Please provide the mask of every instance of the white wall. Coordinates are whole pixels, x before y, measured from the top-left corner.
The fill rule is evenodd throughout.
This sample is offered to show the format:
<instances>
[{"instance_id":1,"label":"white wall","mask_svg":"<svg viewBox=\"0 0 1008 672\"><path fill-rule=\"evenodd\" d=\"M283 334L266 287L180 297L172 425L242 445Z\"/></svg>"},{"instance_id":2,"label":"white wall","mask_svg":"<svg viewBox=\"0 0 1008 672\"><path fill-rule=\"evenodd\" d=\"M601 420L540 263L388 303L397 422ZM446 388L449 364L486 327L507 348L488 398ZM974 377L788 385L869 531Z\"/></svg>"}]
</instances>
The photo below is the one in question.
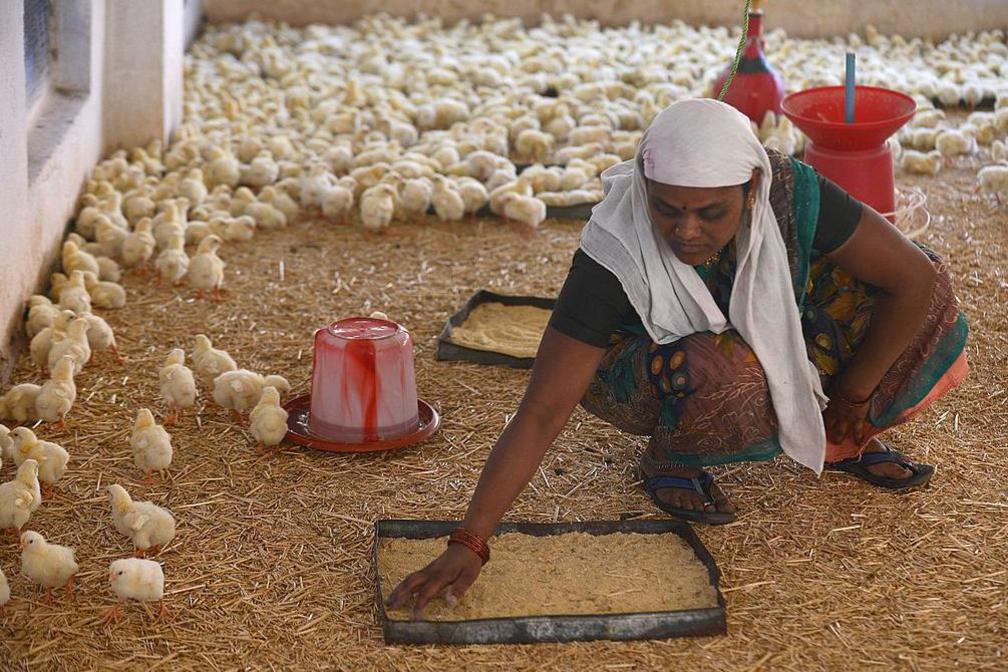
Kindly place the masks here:
<instances>
[{"instance_id":1,"label":"white wall","mask_svg":"<svg viewBox=\"0 0 1008 672\"><path fill-rule=\"evenodd\" d=\"M23 5L21 0L0 1L0 203L4 204L0 227L0 381L4 381L13 365L13 357L23 342L20 326L24 299L44 286L58 259L59 247L82 185L93 165L111 148L144 144L157 136L165 140L182 115L182 63L186 36L183 0L54 0L55 13L50 43L57 49L49 87L29 118L26 110L23 47ZM185 11L200 16L200 1L190 0Z\"/></svg>"},{"instance_id":2,"label":"white wall","mask_svg":"<svg viewBox=\"0 0 1008 672\"><path fill-rule=\"evenodd\" d=\"M665 22L678 18L692 24L725 25L735 26L740 23L744 4L743 0L480 0L258 0L203 0L207 18L211 22L241 21L251 12L257 12L262 18L281 20L297 26L312 23L348 23L364 15L380 12L410 17L419 12L441 17L450 22L462 18L479 19L486 11L501 16L517 16L534 23L544 12L556 16L567 12L579 17L597 19L607 25L621 25L637 19L643 22ZM765 3L769 28L783 27L791 35L801 37L829 36L862 30L865 24L872 23L883 33L897 33L907 36L945 37L951 32L1008 27L1008 1L1004 0L831 0L775 0Z\"/></svg>"}]
</instances>

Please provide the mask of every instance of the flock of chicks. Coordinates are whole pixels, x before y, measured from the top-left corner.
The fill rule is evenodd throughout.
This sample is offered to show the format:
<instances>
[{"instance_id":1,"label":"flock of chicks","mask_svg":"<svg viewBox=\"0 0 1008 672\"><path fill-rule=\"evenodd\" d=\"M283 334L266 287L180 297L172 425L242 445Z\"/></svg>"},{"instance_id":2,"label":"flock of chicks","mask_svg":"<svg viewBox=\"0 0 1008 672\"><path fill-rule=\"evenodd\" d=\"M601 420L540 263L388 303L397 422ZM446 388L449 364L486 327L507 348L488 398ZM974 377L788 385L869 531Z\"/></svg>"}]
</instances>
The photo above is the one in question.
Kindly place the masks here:
<instances>
[{"instance_id":1,"label":"flock of chicks","mask_svg":"<svg viewBox=\"0 0 1008 672\"><path fill-rule=\"evenodd\" d=\"M121 360L111 326L92 309L121 309L128 299L120 282L124 267L220 300L225 265L217 254L223 243L251 240L257 231L283 228L303 217L347 224L356 219L367 230L380 231L396 220L419 222L431 211L442 220L459 220L485 210L534 228L546 218L547 207L597 202L602 197L600 173L633 155L649 120L674 100L705 94L711 80L733 54L734 40L726 29L693 28L679 22L668 26L609 28L567 17L526 30L517 19L493 19L445 28L439 20L422 18L414 23L378 14L348 26L293 27L258 22L208 27L185 59L185 119L167 149L159 142L115 153L95 167L80 199L72 230L62 248L62 271L51 276L51 296L35 295L29 301L26 326L32 360L50 377L42 384L20 383L0 397L0 421L62 423L78 398L75 378L98 350ZM865 35L835 40L788 40L782 30L768 33L768 54L793 89L839 83L840 54L849 46L858 48L863 84L877 83L914 94L921 110L893 145L907 171L937 174L943 161L987 145L996 164L980 170L980 185L1000 195L1008 188L1008 94L1003 89L1008 48L1000 31L951 38L940 44L882 36L869 27ZM240 422L249 410L249 431L261 447L277 445L285 435L287 417L279 398L291 388L285 379L238 368L233 358L199 334L187 368L183 349L171 350L158 373L160 394L169 406L165 426L197 402L197 381ZM59 444L39 439L29 427L0 428L0 449L18 466L16 478L0 486L0 526L19 532L42 503L41 483L51 489L66 471L70 455ZM169 510L150 502L133 501L124 487L108 487L115 529L132 540L137 553L157 552L174 538L176 521ZM35 531L21 533L22 574L47 588L70 586L78 567L72 549L50 543ZM171 467L171 436L147 408L138 411L130 441L135 465L148 476ZM128 557L111 563L109 579L119 597L150 601L163 597L164 575L158 562ZM785 119L769 115L755 130L765 145L791 154L801 151L805 137ZM974 112L963 127L951 128L932 103L974 105L987 98L996 99L994 112ZM0 571L0 605L10 596Z\"/></svg>"},{"instance_id":2,"label":"flock of chicks","mask_svg":"<svg viewBox=\"0 0 1008 672\"><path fill-rule=\"evenodd\" d=\"M53 423L59 428L78 397L75 378L98 350L109 349L121 361L109 323L92 312L92 306L120 307L126 304L122 285L103 280L102 292L88 291L80 279L91 272L72 268L91 255L86 250L64 247L63 267L71 274L62 284L54 277L55 303L42 294L30 298L26 325L31 357L51 377L43 384L17 383L0 397L0 419L20 423ZM220 406L229 410L237 421L244 424L244 413L249 412L249 432L261 448L278 445L286 435L287 413L280 404L280 392L290 392L290 384L280 375L265 376L240 368L226 351L214 348L208 336L197 334L191 356L195 373L185 365L185 351L177 348L170 351L157 373L160 393L169 408L163 425L175 424L181 411L194 406L198 395L196 376ZM40 439L30 427L0 425L0 463L11 460L18 468L14 479L0 485L0 527L21 535L21 573L50 591L64 585L72 594L72 581L79 568L73 549L46 541L37 531L21 531L67 470L70 454L60 444ZM164 575L160 563L142 558L145 553L157 553L175 537L175 519L170 511L151 502L133 500L123 486L108 486L113 524L118 532L131 539L138 557L114 560L109 569L109 583L120 600L160 601L164 594ZM171 436L148 408L138 409L130 440L134 465L145 472L149 484L154 473L169 469L173 455ZM0 607L10 598L10 591L6 576L0 570ZM102 266L125 260L121 249L117 248ZM110 620L118 617L119 602L105 616Z\"/></svg>"},{"instance_id":3,"label":"flock of chicks","mask_svg":"<svg viewBox=\"0 0 1008 672\"><path fill-rule=\"evenodd\" d=\"M544 16L541 25L528 29L517 19L494 19L445 27L440 20L421 17L417 22L376 14L348 26L313 25L302 28L257 21L209 27L187 56L185 117L176 147L193 164L214 163L206 182L221 192L274 188L258 199L274 205L278 196L286 202L288 221L295 205L340 223L356 217L366 229L380 230L396 219L415 222L428 210L450 221L487 207L492 213L536 227L546 215L546 207L596 202L601 199L601 171L633 156L644 129L659 111L675 100L708 94L714 77L731 59L736 41L728 29L670 25L603 28L597 22ZM921 101L923 124L935 105L971 107L1004 95L1008 53L1003 30L952 36L941 43L881 35L869 26L864 33L831 40L794 40L778 29L767 34L768 55L792 90L842 83L844 49L858 50L861 84L886 86L910 93ZM806 139L787 119L771 116L755 129L765 145L792 154L799 153ZM1006 122L998 113L977 113L966 127L948 130L936 151L953 154L958 136L974 133L980 143ZM921 170L914 152L931 150L922 134L920 145L903 144L909 152L901 164L909 171ZM232 212L240 212L254 194L244 191ZM934 158L923 157L929 170Z\"/></svg>"},{"instance_id":4,"label":"flock of chicks","mask_svg":"<svg viewBox=\"0 0 1008 672\"><path fill-rule=\"evenodd\" d=\"M927 98L917 97L918 110L913 119L890 142L894 156L903 170L912 174L936 175L957 157L978 155L984 151L992 163L981 166L977 175L978 188L993 195L1000 201L1002 196L1008 196L1008 99L1007 90L996 95L993 111L973 111L962 125L955 126L948 124L945 111L934 106Z\"/></svg>"}]
</instances>

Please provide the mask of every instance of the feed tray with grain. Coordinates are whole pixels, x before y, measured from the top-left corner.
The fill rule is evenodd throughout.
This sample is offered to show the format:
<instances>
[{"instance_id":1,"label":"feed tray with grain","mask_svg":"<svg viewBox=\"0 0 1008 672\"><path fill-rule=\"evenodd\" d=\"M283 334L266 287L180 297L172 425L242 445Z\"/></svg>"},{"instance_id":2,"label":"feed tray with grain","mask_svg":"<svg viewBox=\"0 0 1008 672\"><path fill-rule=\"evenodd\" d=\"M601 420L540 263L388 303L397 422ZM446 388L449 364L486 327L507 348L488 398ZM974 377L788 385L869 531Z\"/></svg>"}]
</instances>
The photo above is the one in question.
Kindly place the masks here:
<instances>
[{"instance_id":1,"label":"feed tray with grain","mask_svg":"<svg viewBox=\"0 0 1008 672\"><path fill-rule=\"evenodd\" d=\"M493 560L484 567L480 576L454 608L437 599L424 610L424 619L436 621L456 621L534 616L648 613L713 608L718 606L718 594L706 567L687 542L677 534L648 534L622 533L595 535L582 532L537 536L511 532L493 538ZM379 539L378 564L382 588L387 593L412 572L419 570L442 551L447 537L415 539L393 537ZM389 620L409 620L410 612L407 608L390 611Z\"/></svg>"}]
</instances>

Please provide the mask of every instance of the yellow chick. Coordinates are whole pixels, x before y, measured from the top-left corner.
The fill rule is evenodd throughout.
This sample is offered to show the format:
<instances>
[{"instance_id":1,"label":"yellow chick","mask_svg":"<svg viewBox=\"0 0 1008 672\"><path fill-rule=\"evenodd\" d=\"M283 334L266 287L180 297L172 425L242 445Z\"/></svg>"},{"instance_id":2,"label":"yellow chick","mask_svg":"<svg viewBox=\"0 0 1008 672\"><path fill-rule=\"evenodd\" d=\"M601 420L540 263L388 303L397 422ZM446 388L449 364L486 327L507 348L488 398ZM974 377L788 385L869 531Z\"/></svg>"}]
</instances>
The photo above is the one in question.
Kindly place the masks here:
<instances>
[{"instance_id":1,"label":"yellow chick","mask_svg":"<svg viewBox=\"0 0 1008 672\"><path fill-rule=\"evenodd\" d=\"M73 592L72 580L79 568L73 548L47 542L41 534L33 531L26 531L20 536L21 550L21 573L31 580L47 589L47 596L51 600L53 590L59 587L65 587L71 596Z\"/></svg>"},{"instance_id":2,"label":"yellow chick","mask_svg":"<svg viewBox=\"0 0 1008 672\"><path fill-rule=\"evenodd\" d=\"M1008 166L995 164L981 168L977 175L978 185L981 190L988 193L993 193L999 204L1001 203L1002 196L1008 196Z\"/></svg>"},{"instance_id":3,"label":"yellow chick","mask_svg":"<svg viewBox=\"0 0 1008 672\"><path fill-rule=\"evenodd\" d=\"M87 339L92 352L103 351L110 351L119 364L123 364L124 360L118 350L114 332L105 320L101 317L92 313L87 313L82 316L87 322L89 326L87 333Z\"/></svg>"},{"instance_id":4,"label":"yellow chick","mask_svg":"<svg viewBox=\"0 0 1008 672\"><path fill-rule=\"evenodd\" d=\"M61 340L65 337L67 329L77 315L72 311L64 310L59 312L51 325L39 331L31 341L29 347L29 352L31 360L42 369L43 373L47 372L49 364L49 356L54 342Z\"/></svg>"},{"instance_id":5,"label":"yellow chick","mask_svg":"<svg viewBox=\"0 0 1008 672\"><path fill-rule=\"evenodd\" d=\"M236 422L243 423L244 419L242 414L254 407L261 398L263 387L272 386L284 392L289 392L291 388L286 379L278 375L265 376L245 369L239 369L220 374L213 382L213 399L222 407L230 410L232 417Z\"/></svg>"},{"instance_id":6,"label":"yellow chick","mask_svg":"<svg viewBox=\"0 0 1008 672\"><path fill-rule=\"evenodd\" d=\"M486 187L476 179L466 176L456 178L455 183L459 193L464 203L464 211L473 219L476 213L488 203L488 193Z\"/></svg>"},{"instance_id":7,"label":"yellow chick","mask_svg":"<svg viewBox=\"0 0 1008 672\"><path fill-rule=\"evenodd\" d=\"M224 279L224 263L216 254L222 242L218 236L210 235L200 243L196 254L191 258L188 273L190 287L196 290L198 298L202 299L206 292L211 292L214 301L220 300L220 289Z\"/></svg>"},{"instance_id":8,"label":"yellow chick","mask_svg":"<svg viewBox=\"0 0 1008 672\"><path fill-rule=\"evenodd\" d=\"M517 152L520 156L533 162L544 161L547 157L552 149L554 141L553 136L548 133L532 128L528 128L518 133L515 143L515 147Z\"/></svg>"},{"instance_id":9,"label":"yellow chick","mask_svg":"<svg viewBox=\"0 0 1008 672\"><path fill-rule=\"evenodd\" d=\"M211 219L209 225L211 233L229 242L247 241L253 239L256 231L256 222L250 215L244 215L237 217L229 217L218 215Z\"/></svg>"},{"instance_id":10,"label":"yellow chick","mask_svg":"<svg viewBox=\"0 0 1008 672\"><path fill-rule=\"evenodd\" d=\"M531 196L524 196L513 192L503 195L501 201L505 218L509 220L515 220L533 229L538 227L546 218L546 205L540 200Z\"/></svg>"},{"instance_id":11,"label":"yellow chick","mask_svg":"<svg viewBox=\"0 0 1008 672\"><path fill-rule=\"evenodd\" d=\"M203 334L198 334L195 338L195 345L191 355L195 370L204 386L211 387L218 376L227 371L235 371L238 367L233 358L224 350L214 348L209 338Z\"/></svg>"},{"instance_id":12,"label":"yellow chick","mask_svg":"<svg viewBox=\"0 0 1008 672\"><path fill-rule=\"evenodd\" d=\"M94 194L86 193L81 196L80 203L81 208L76 217L74 223L74 230L87 239L95 239L97 227L97 222L100 217L105 216L103 210L99 207L100 203L97 197Z\"/></svg>"},{"instance_id":13,"label":"yellow chick","mask_svg":"<svg viewBox=\"0 0 1008 672\"><path fill-rule=\"evenodd\" d=\"M121 282L122 269L116 261L108 257L102 256L96 257L99 268L99 279L111 282Z\"/></svg>"},{"instance_id":14,"label":"yellow chick","mask_svg":"<svg viewBox=\"0 0 1008 672\"><path fill-rule=\"evenodd\" d=\"M230 198L226 208L230 215L236 217L245 213L247 208L252 204L257 202L256 197L252 190L246 187L239 187Z\"/></svg>"},{"instance_id":15,"label":"yellow chick","mask_svg":"<svg viewBox=\"0 0 1008 672\"><path fill-rule=\"evenodd\" d=\"M13 451L14 442L11 436L11 431L6 425L0 424L0 466L2 466L2 460L13 461L14 458Z\"/></svg>"},{"instance_id":16,"label":"yellow chick","mask_svg":"<svg viewBox=\"0 0 1008 672\"><path fill-rule=\"evenodd\" d=\"M352 187L346 184L336 183L337 184L319 187L318 201L324 216L338 224L346 224L354 205L354 191Z\"/></svg>"},{"instance_id":17,"label":"yellow chick","mask_svg":"<svg viewBox=\"0 0 1008 672\"><path fill-rule=\"evenodd\" d=\"M76 317L70 322L63 337L53 342L47 357L47 364L50 370L54 368L57 362L65 356L70 356L74 362L73 376L78 375L89 361L92 353L87 336L90 326L86 318L82 317Z\"/></svg>"},{"instance_id":18,"label":"yellow chick","mask_svg":"<svg viewBox=\"0 0 1008 672\"><path fill-rule=\"evenodd\" d=\"M37 398L41 390L41 386L33 383L24 383L12 387L0 400L0 418L10 419L22 423L38 420L38 413L36 407Z\"/></svg>"},{"instance_id":19,"label":"yellow chick","mask_svg":"<svg viewBox=\"0 0 1008 672\"><path fill-rule=\"evenodd\" d=\"M136 225L133 231L123 240L121 258L124 265L130 268L134 268L138 274L147 274L147 265L155 250L156 242L153 232L152 220L148 217L143 217Z\"/></svg>"},{"instance_id":20,"label":"yellow chick","mask_svg":"<svg viewBox=\"0 0 1008 672\"><path fill-rule=\"evenodd\" d=\"M445 221L461 220L467 211L465 202L455 185L443 176L439 175L434 178L433 193L431 199L435 212L440 220Z\"/></svg>"},{"instance_id":21,"label":"yellow chick","mask_svg":"<svg viewBox=\"0 0 1008 672\"><path fill-rule=\"evenodd\" d=\"M270 185L263 188L260 194L260 200L271 205L283 213L288 223L290 223L297 219L299 212L299 205L293 198L284 191L274 186Z\"/></svg>"},{"instance_id":22,"label":"yellow chick","mask_svg":"<svg viewBox=\"0 0 1008 672\"><path fill-rule=\"evenodd\" d=\"M176 522L171 512L167 509L156 505L148 501L134 501L122 486L115 484L108 487L113 523L119 533L131 539L138 556L142 557L148 552L156 555L160 550L174 539L176 531Z\"/></svg>"},{"instance_id":23,"label":"yellow chick","mask_svg":"<svg viewBox=\"0 0 1008 672\"><path fill-rule=\"evenodd\" d=\"M279 166L268 151L262 151L253 159L248 166L240 170L240 184L259 189L276 182L279 176Z\"/></svg>"},{"instance_id":24,"label":"yellow chick","mask_svg":"<svg viewBox=\"0 0 1008 672\"><path fill-rule=\"evenodd\" d=\"M122 601L129 599L145 602L161 601L164 595L164 576L161 564L155 561L137 558L114 559L109 568L109 585L120 600L106 612L103 618L104 622L114 622L118 620ZM162 602L158 618L163 619L170 615L167 608Z\"/></svg>"},{"instance_id":25,"label":"yellow chick","mask_svg":"<svg viewBox=\"0 0 1008 672\"><path fill-rule=\"evenodd\" d=\"M242 214L253 218L257 228L267 230L287 227L287 219L283 212L273 205L267 202L255 201L247 206Z\"/></svg>"},{"instance_id":26,"label":"yellow chick","mask_svg":"<svg viewBox=\"0 0 1008 672\"><path fill-rule=\"evenodd\" d=\"M146 190L141 192L135 192L125 197L123 205L123 213L130 222L138 222L145 218L153 217L156 211L156 203L148 194ZM144 189L150 189L145 186Z\"/></svg>"},{"instance_id":27,"label":"yellow chick","mask_svg":"<svg viewBox=\"0 0 1008 672\"><path fill-rule=\"evenodd\" d=\"M184 249L185 238L177 234L172 236L167 247L160 252L155 262L155 268L159 285L164 281L168 281L174 286L179 286L188 271L190 260Z\"/></svg>"},{"instance_id":28,"label":"yellow chick","mask_svg":"<svg viewBox=\"0 0 1008 672\"><path fill-rule=\"evenodd\" d=\"M969 133L961 130L953 129L944 129L937 134L935 142L935 148L948 162L954 157L959 155L976 153L977 149L977 144L975 138Z\"/></svg>"},{"instance_id":29,"label":"yellow chick","mask_svg":"<svg viewBox=\"0 0 1008 672\"><path fill-rule=\"evenodd\" d=\"M199 206L205 201L208 195L208 190L204 180L203 171L198 168L192 168L188 172L186 177L179 184L178 191L179 195L187 199L194 206Z\"/></svg>"},{"instance_id":30,"label":"yellow chick","mask_svg":"<svg viewBox=\"0 0 1008 672\"><path fill-rule=\"evenodd\" d=\"M148 409L144 408L138 411L131 438L131 445L135 466L145 471L147 484L152 483L152 471L164 471L170 466L173 455L173 449L171 443L171 435L160 425L155 422L153 415Z\"/></svg>"},{"instance_id":31,"label":"yellow chick","mask_svg":"<svg viewBox=\"0 0 1008 672\"><path fill-rule=\"evenodd\" d=\"M100 269L96 258L92 255L84 251L74 242L69 240L63 243L61 255L61 260L62 266L65 272L69 273L76 270L85 271L89 271L97 274Z\"/></svg>"},{"instance_id":32,"label":"yellow chick","mask_svg":"<svg viewBox=\"0 0 1008 672\"><path fill-rule=\"evenodd\" d=\"M360 201L360 216L362 225L367 231L380 232L388 227L394 215L395 209L395 199L396 193L393 185L386 183L380 183L362 193Z\"/></svg>"},{"instance_id":33,"label":"yellow chick","mask_svg":"<svg viewBox=\"0 0 1008 672\"><path fill-rule=\"evenodd\" d=\"M100 308L109 309L123 308L126 304L126 293L124 288L120 285L116 283L98 280L98 276L90 272L84 272L85 286L91 298L93 305Z\"/></svg>"},{"instance_id":34,"label":"yellow chick","mask_svg":"<svg viewBox=\"0 0 1008 672\"><path fill-rule=\"evenodd\" d=\"M280 396L278 390L271 386L264 386L259 401L250 413L249 422L250 433L257 440L259 449L278 445L286 436L288 412L280 406Z\"/></svg>"},{"instance_id":35,"label":"yellow chick","mask_svg":"<svg viewBox=\"0 0 1008 672\"><path fill-rule=\"evenodd\" d=\"M32 513L41 506L42 499L38 475L39 464L34 460L29 459L20 465L13 480L0 484L0 526L11 533L19 534L22 527L28 522Z\"/></svg>"},{"instance_id":36,"label":"yellow chick","mask_svg":"<svg viewBox=\"0 0 1008 672\"><path fill-rule=\"evenodd\" d=\"M191 221L186 228L184 239L185 245L194 245L198 246L204 239L215 232L207 221L200 220L198 221Z\"/></svg>"},{"instance_id":37,"label":"yellow chick","mask_svg":"<svg viewBox=\"0 0 1008 672\"><path fill-rule=\"evenodd\" d=\"M58 291L58 300L60 308L66 310L71 310L77 313L83 313L92 312L92 302L91 297L86 288L86 281L83 272L79 271L73 271L70 275L66 284L62 285Z\"/></svg>"},{"instance_id":38,"label":"yellow chick","mask_svg":"<svg viewBox=\"0 0 1008 672\"><path fill-rule=\"evenodd\" d=\"M125 239L128 235L128 230L120 227L111 221L107 215L101 214L96 221L96 231L95 238L97 242L101 247L102 256L108 257L114 259L119 259L121 255L122 246Z\"/></svg>"},{"instance_id":39,"label":"yellow chick","mask_svg":"<svg viewBox=\"0 0 1008 672\"><path fill-rule=\"evenodd\" d=\"M216 147L211 147L208 153L209 162L206 167L205 177L208 186L226 185L233 189L238 186L241 176L241 164L234 156Z\"/></svg>"},{"instance_id":40,"label":"yellow chick","mask_svg":"<svg viewBox=\"0 0 1008 672\"><path fill-rule=\"evenodd\" d=\"M164 249L172 237L178 235L185 236L187 225L184 209L174 201L170 201L163 212L158 215L152 222L152 231L157 249ZM185 199L176 199L180 201Z\"/></svg>"},{"instance_id":41,"label":"yellow chick","mask_svg":"<svg viewBox=\"0 0 1008 672\"><path fill-rule=\"evenodd\" d=\"M74 359L67 354L59 360L53 368L51 377L41 387L36 400L36 412L38 417L44 421L57 424L57 428L62 431L65 427L65 416L71 409L76 398L76 385L74 379Z\"/></svg>"},{"instance_id":42,"label":"yellow chick","mask_svg":"<svg viewBox=\"0 0 1008 672\"><path fill-rule=\"evenodd\" d=\"M32 430L26 427L17 427L12 432L13 444L13 460L20 467L26 460L31 459L36 461L38 465L38 480L42 482L46 489L44 493L45 498L51 498L52 488L64 474L70 457L68 452L61 446L53 442L39 440Z\"/></svg>"},{"instance_id":43,"label":"yellow chick","mask_svg":"<svg viewBox=\"0 0 1008 672\"><path fill-rule=\"evenodd\" d=\"M4 607L11 597L11 593L6 575L0 569L0 607Z\"/></svg>"},{"instance_id":44,"label":"yellow chick","mask_svg":"<svg viewBox=\"0 0 1008 672\"><path fill-rule=\"evenodd\" d=\"M398 200L402 216L408 220L421 220L431 205L432 185L429 179L421 178L408 179L404 181L399 189Z\"/></svg>"},{"instance_id":45,"label":"yellow chick","mask_svg":"<svg viewBox=\"0 0 1008 672\"><path fill-rule=\"evenodd\" d=\"M31 339L42 330L52 325L54 321L60 312L59 308L53 304L49 298L43 295L32 295L28 301L28 313L25 325L26 336Z\"/></svg>"},{"instance_id":46,"label":"yellow chick","mask_svg":"<svg viewBox=\"0 0 1008 672\"><path fill-rule=\"evenodd\" d=\"M516 193L525 196L533 196L534 190L529 180L523 177L520 177L510 182L497 187L489 194L489 207L493 213L504 216L504 198L507 194Z\"/></svg>"},{"instance_id":47,"label":"yellow chick","mask_svg":"<svg viewBox=\"0 0 1008 672\"><path fill-rule=\"evenodd\" d=\"M901 157L900 166L904 171L915 174L937 175L940 171L942 167L942 154L937 150L933 150L929 152L925 153L912 150L905 150Z\"/></svg>"},{"instance_id":48,"label":"yellow chick","mask_svg":"<svg viewBox=\"0 0 1008 672\"><path fill-rule=\"evenodd\" d=\"M166 425L174 424L178 418L180 409L190 408L195 405L196 395L196 386L192 371L185 366L185 351L177 347L170 352L158 373L159 387L162 398L168 402L169 414L165 421Z\"/></svg>"}]
</instances>

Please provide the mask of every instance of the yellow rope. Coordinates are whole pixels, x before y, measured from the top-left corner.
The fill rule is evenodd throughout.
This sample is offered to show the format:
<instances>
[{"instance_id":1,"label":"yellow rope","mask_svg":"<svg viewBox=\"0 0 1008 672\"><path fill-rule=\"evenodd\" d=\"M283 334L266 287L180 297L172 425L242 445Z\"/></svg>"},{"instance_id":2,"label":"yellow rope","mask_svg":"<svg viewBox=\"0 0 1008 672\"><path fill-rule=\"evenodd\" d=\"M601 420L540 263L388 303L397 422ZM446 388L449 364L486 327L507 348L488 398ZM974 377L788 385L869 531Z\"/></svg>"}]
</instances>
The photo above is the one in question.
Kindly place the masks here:
<instances>
[{"instance_id":1,"label":"yellow rope","mask_svg":"<svg viewBox=\"0 0 1008 672\"><path fill-rule=\"evenodd\" d=\"M723 101L728 89L734 78L737 72L741 59L747 36L749 23L749 16L751 8L752 0L746 0L744 10L744 16L741 36L737 48L735 58L728 76L718 96L718 101Z\"/></svg>"}]
</instances>

